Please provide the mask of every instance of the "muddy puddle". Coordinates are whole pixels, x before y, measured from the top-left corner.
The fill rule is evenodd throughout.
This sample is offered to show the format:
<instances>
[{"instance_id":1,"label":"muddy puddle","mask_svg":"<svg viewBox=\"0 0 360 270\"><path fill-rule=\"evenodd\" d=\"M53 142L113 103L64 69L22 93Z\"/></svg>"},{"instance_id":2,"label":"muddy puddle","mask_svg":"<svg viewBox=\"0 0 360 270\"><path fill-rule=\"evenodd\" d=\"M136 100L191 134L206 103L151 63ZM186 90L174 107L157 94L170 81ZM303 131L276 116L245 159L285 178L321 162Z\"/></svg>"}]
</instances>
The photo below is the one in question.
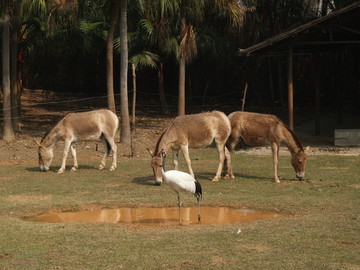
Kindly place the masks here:
<instances>
[{"instance_id":1,"label":"muddy puddle","mask_svg":"<svg viewBox=\"0 0 360 270\"><path fill-rule=\"evenodd\" d=\"M39 222L58 223L84 222L89 223L124 223L131 224L154 225L175 225L179 224L179 216L178 207L172 208L128 208L104 209L91 211L73 212L66 212L47 214L26 218L27 221ZM263 219L272 219L286 216L283 214L258 211L247 209L239 209L223 207L201 207L201 214L202 224L211 225L221 225L245 223ZM182 224L187 225L198 224L198 211L197 207L182 207Z\"/></svg>"}]
</instances>

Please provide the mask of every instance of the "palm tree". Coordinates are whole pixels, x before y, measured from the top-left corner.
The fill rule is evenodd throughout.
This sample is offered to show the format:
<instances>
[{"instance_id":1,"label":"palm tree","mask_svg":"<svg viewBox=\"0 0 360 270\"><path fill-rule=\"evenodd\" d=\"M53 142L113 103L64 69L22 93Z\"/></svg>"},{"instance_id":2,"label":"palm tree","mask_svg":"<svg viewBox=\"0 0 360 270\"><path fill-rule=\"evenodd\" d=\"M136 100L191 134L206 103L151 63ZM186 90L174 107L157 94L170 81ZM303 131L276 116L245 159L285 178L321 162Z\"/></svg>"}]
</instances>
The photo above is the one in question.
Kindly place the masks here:
<instances>
[{"instance_id":1,"label":"palm tree","mask_svg":"<svg viewBox=\"0 0 360 270\"><path fill-rule=\"evenodd\" d=\"M135 156L136 154L135 145L134 140L135 142L135 132L136 126L135 122L136 116L135 118L136 110L136 95L137 91L136 86L136 70L139 68L145 67L156 68L157 66L158 59L159 59L157 55L147 51L142 52L135 55L130 58L130 62L132 67L133 91L132 115L132 119L131 140L131 156Z\"/></svg>"},{"instance_id":2,"label":"palm tree","mask_svg":"<svg viewBox=\"0 0 360 270\"><path fill-rule=\"evenodd\" d=\"M139 0L137 9L140 15L139 24L135 38L137 41L136 43L151 49L154 53L158 55L157 77L158 81L158 87L161 110L163 114L168 114L169 112L165 95L164 78L164 68L166 60L172 55L175 55L178 50L178 45L175 31L172 29L176 21L178 9L178 4L176 1L160 0Z\"/></svg>"},{"instance_id":3,"label":"palm tree","mask_svg":"<svg viewBox=\"0 0 360 270\"><path fill-rule=\"evenodd\" d=\"M10 76L10 5L11 5L10 1L5 1L3 8L3 20L2 53L2 71L3 99L3 140L14 140L15 138L14 131L12 126L11 113L11 96L10 81L11 83Z\"/></svg>"},{"instance_id":4,"label":"palm tree","mask_svg":"<svg viewBox=\"0 0 360 270\"><path fill-rule=\"evenodd\" d=\"M181 19L180 36L178 57L179 67L179 92L178 115L185 115L185 89L186 65L197 56L197 35L196 28L200 28L204 20L205 9L210 9L214 16L225 18L229 21L227 27L230 29L238 29L242 25L245 12L245 8L236 0L179 0Z\"/></svg>"},{"instance_id":5,"label":"palm tree","mask_svg":"<svg viewBox=\"0 0 360 270\"><path fill-rule=\"evenodd\" d=\"M106 59L106 67L107 87L107 91L108 103L109 109L115 113L116 113L115 101L114 94L114 87L113 64L113 56L114 36L114 32L116 23L118 19L119 11L120 5L119 7L119 2L116 0L112 0L111 3L111 16L110 23L107 40Z\"/></svg>"},{"instance_id":6,"label":"palm tree","mask_svg":"<svg viewBox=\"0 0 360 270\"><path fill-rule=\"evenodd\" d=\"M18 70L18 39L20 27L19 28L20 22L20 7L15 5L13 9L13 14L11 20L11 31L10 42L11 46L10 57L10 74L11 108L12 126L15 131L20 131L21 101L20 103L21 86L20 73Z\"/></svg>"},{"instance_id":7,"label":"palm tree","mask_svg":"<svg viewBox=\"0 0 360 270\"><path fill-rule=\"evenodd\" d=\"M180 13L181 19L180 38L180 42L178 55L179 67L179 86L178 109L178 116L185 115L185 89L186 67L186 63L190 62L197 54L196 39L196 34L194 30L193 24L197 20L202 18L205 0L196 0L192 1L184 0L180 0Z\"/></svg>"},{"instance_id":8,"label":"palm tree","mask_svg":"<svg viewBox=\"0 0 360 270\"><path fill-rule=\"evenodd\" d=\"M128 50L127 27L127 0L120 0L120 100L121 121L120 128L121 128L120 139L122 143L131 143L130 123L129 119L128 96L128 92L127 94L128 88L127 82L128 70Z\"/></svg>"}]
</instances>

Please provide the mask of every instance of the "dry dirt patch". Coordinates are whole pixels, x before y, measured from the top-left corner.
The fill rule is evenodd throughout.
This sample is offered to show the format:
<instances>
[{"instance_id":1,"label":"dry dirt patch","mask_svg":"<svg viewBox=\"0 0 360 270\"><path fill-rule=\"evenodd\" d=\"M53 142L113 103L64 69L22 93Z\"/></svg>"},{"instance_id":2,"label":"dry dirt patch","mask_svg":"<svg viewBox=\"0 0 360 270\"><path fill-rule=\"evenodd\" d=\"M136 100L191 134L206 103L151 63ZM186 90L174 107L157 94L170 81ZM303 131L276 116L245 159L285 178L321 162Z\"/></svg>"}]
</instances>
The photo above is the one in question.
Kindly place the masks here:
<instances>
[{"instance_id":1,"label":"dry dirt patch","mask_svg":"<svg viewBox=\"0 0 360 270\"><path fill-rule=\"evenodd\" d=\"M29 202L34 201L45 200L51 198L51 195L10 195L6 197L5 200L11 202Z\"/></svg>"}]
</instances>

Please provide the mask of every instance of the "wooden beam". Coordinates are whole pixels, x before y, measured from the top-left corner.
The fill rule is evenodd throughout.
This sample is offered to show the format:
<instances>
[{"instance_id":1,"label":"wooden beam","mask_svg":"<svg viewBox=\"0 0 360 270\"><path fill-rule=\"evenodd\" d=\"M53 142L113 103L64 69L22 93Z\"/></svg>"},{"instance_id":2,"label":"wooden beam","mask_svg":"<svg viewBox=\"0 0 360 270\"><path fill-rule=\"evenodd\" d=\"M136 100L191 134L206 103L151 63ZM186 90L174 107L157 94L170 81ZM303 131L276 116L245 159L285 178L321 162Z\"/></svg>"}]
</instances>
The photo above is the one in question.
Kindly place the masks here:
<instances>
[{"instance_id":1,"label":"wooden beam","mask_svg":"<svg viewBox=\"0 0 360 270\"><path fill-rule=\"evenodd\" d=\"M288 110L289 122L289 126L291 130L294 130L293 111L293 46L291 45L289 45L288 52L288 72L287 76L288 90Z\"/></svg>"}]
</instances>

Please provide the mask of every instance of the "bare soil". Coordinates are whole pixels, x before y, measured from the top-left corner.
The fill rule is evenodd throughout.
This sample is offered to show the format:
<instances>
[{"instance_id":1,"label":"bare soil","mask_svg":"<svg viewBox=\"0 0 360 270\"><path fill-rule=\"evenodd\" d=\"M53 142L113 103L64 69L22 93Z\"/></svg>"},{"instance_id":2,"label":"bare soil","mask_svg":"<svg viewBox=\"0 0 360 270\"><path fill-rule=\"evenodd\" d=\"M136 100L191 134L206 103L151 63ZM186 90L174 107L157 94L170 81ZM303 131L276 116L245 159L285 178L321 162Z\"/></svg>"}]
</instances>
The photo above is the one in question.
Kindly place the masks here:
<instances>
[{"instance_id":1,"label":"bare soil","mask_svg":"<svg viewBox=\"0 0 360 270\"><path fill-rule=\"evenodd\" d=\"M8 141L0 140L0 165L12 164L37 163L37 145L36 141L40 141L43 135L63 117L70 112L91 110L97 108L105 107L106 101L104 97L95 98L79 97L71 97L65 94L60 95L50 91L36 90L25 90L22 99L22 115L20 127L20 131L16 131L16 140L12 141ZM139 111L136 116L135 149L135 156L147 159L148 155L146 148L153 149L161 133L176 115L167 116L161 115L155 111ZM356 147L336 147L332 145L333 139L330 134L319 136L314 136L311 127L314 124L307 122L294 128L304 146L310 145L309 155L351 155L360 156L360 148ZM98 147L98 143L92 142L82 142L77 144L77 149L81 158L94 159L98 160L98 155L102 155L101 145ZM237 152L245 153L255 155L271 155L271 147L265 146L263 147L246 147L242 149L237 149ZM125 157L131 155L131 147L127 144L118 143L119 155ZM281 147L280 155L290 155L285 147ZM56 150L61 151L63 144L58 142ZM92 154L81 155L82 152L91 152ZM92 153L98 149L99 153L95 155ZM2 134L2 127L0 127L0 131Z\"/></svg>"}]
</instances>

